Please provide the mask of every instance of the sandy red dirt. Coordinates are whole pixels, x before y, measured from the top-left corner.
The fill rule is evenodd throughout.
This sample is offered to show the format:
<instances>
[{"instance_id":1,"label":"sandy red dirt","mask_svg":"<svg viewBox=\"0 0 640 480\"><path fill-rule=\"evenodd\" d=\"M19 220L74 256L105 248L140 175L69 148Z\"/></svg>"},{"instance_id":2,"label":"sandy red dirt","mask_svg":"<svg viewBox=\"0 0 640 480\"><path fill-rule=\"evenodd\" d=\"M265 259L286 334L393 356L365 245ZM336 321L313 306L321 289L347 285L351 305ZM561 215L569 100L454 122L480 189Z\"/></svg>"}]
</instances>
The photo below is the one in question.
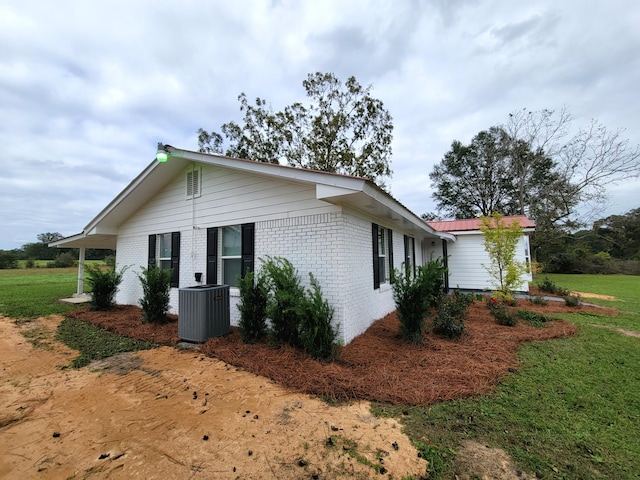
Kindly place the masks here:
<instances>
[{"instance_id":1,"label":"sandy red dirt","mask_svg":"<svg viewBox=\"0 0 640 480\"><path fill-rule=\"evenodd\" d=\"M314 397L291 392L266 379L195 352L168 347L119 355L78 370L57 368L68 363L77 353L49 339L49 349L35 349L20 333L32 329L47 330L52 335L61 318L46 318L18 327L12 320L2 317L0 325L0 478L40 479L97 478L219 478L223 479L296 478L369 478L377 474L371 467L357 461L344 449L345 445L397 479L412 473L417 478L426 472L426 466L395 420L372 417L367 401L331 407ZM332 436L334 445L327 445L327 439Z\"/></svg>"}]
</instances>

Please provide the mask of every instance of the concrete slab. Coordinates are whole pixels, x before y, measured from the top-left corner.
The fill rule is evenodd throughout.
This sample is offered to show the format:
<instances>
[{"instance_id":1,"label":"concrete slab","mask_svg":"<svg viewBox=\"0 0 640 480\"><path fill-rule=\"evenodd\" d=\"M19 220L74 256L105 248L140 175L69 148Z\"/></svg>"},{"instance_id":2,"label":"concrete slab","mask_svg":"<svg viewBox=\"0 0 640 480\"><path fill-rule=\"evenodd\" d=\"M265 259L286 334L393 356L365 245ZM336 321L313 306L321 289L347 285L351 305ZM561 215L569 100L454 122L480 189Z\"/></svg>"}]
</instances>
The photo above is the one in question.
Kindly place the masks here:
<instances>
[{"instance_id":1,"label":"concrete slab","mask_svg":"<svg viewBox=\"0 0 640 480\"><path fill-rule=\"evenodd\" d=\"M61 302L75 304L87 303L91 301L92 298L90 294L74 294L72 297L60 299Z\"/></svg>"}]
</instances>

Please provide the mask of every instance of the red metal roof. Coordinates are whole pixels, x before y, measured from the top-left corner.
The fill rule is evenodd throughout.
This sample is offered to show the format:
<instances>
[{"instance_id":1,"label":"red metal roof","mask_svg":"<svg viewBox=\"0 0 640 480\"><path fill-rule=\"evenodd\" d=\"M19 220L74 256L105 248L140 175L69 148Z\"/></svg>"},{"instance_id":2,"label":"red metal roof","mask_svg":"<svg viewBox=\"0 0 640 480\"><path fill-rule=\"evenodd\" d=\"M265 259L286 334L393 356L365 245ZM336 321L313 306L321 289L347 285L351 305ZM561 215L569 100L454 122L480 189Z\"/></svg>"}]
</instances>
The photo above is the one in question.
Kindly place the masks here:
<instances>
[{"instance_id":1,"label":"red metal roof","mask_svg":"<svg viewBox=\"0 0 640 480\"><path fill-rule=\"evenodd\" d=\"M439 221L430 221L426 223L437 231L445 232L462 231L470 231L479 230L481 219L479 218L472 219L453 220ZM506 216L502 218L509 227L514 221L518 221L520 226L523 228L535 228L535 223L525 216Z\"/></svg>"}]
</instances>

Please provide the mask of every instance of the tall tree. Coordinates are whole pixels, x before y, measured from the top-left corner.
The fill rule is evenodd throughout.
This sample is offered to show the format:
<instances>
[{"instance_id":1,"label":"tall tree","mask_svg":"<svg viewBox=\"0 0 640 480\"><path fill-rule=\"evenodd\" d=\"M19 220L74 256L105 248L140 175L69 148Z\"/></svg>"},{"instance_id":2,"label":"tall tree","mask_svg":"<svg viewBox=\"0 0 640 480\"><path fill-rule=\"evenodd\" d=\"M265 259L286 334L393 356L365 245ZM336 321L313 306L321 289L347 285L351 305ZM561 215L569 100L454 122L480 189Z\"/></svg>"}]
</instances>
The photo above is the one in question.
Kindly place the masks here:
<instances>
[{"instance_id":1,"label":"tall tree","mask_svg":"<svg viewBox=\"0 0 640 480\"><path fill-rule=\"evenodd\" d=\"M456 218L470 218L490 215L495 212L510 214L515 209L512 201L514 190L510 169L508 154L509 139L504 130L498 127L492 127L488 130L480 132L474 137L469 145L464 145L456 139L452 144L451 150L446 153L442 161L436 165L430 175L434 189L433 196L439 211Z\"/></svg>"},{"instance_id":2,"label":"tall tree","mask_svg":"<svg viewBox=\"0 0 640 480\"><path fill-rule=\"evenodd\" d=\"M497 212L508 215L525 214L536 221L536 232L532 238L534 255L540 245L584 224L585 220L578 216L579 206L601 204L606 195L606 186L640 175L640 147L633 148L623 136L623 130L611 131L595 120L584 128L573 128L573 118L565 107L556 116L552 110L530 111L522 110L511 113L506 123L492 128L488 132L479 132L468 147L455 140L451 149L430 174L438 210L457 217L473 217ZM480 138L489 141L489 148L478 149ZM479 152L498 152L494 155L479 154ZM591 217L599 212L591 211Z\"/></svg>"},{"instance_id":3,"label":"tall tree","mask_svg":"<svg viewBox=\"0 0 640 480\"><path fill-rule=\"evenodd\" d=\"M309 101L307 105L297 102L275 113L265 99L257 98L254 105L249 103L244 92L238 97L244 118L241 124L232 121L221 125L222 134L198 129L200 152L218 153L265 162L278 163L282 161L294 166L363 177L371 180L382 186L391 174L390 165L392 133L392 117L384 107L382 101L371 96L371 86L364 87L352 76L343 83L332 74L319 72L309 75L303 83ZM225 138L229 144L225 149Z\"/></svg>"}]
</instances>

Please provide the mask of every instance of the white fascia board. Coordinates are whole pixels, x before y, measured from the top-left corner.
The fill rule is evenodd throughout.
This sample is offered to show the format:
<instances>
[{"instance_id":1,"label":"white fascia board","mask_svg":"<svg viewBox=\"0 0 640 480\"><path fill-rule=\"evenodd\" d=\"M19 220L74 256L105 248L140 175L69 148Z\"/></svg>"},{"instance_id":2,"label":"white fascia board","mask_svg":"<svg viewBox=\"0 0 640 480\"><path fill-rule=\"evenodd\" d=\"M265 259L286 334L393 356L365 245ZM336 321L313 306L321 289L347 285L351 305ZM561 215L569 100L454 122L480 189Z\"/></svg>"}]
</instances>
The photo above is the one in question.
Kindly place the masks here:
<instances>
[{"instance_id":1,"label":"white fascia board","mask_svg":"<svg viewBox=\"0 0 640 480\"><path fill-rule=\"evenodd\" d=\"M373 200L380 203L390 209L395 214L407 220L413 224L419 227L419 229L433 236L455 242L457 237L448 233L438 231L434 229L418 216L407 208L402 205L389 194L372 183L367 183L364 190Z\"/></svg>"}]
</instances>

